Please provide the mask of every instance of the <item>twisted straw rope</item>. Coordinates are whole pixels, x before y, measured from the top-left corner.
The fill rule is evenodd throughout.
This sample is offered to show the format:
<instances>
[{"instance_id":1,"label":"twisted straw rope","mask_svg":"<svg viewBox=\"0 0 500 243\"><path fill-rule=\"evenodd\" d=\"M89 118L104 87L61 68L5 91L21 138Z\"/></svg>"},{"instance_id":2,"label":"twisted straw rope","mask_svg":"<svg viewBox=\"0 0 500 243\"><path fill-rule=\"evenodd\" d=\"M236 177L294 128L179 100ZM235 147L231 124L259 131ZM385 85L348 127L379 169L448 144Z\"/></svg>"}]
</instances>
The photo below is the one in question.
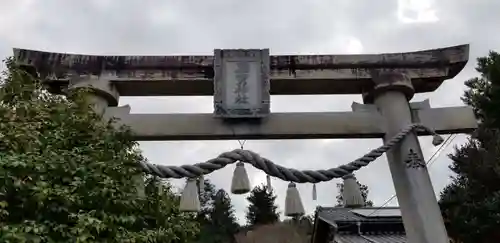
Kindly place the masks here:
<instances>
[{"instance_id":1,"label":"twisted straw rope","mask_svg":"<svg viewBox=\"0 0 500 243\"><path fill-rule=\"evenodd\" d=\"M438 136L435 131L420 124L411 124L389 140L383 145L371 151L362 157L355 160L347 164L326 170L305 170L301 171L292 168L288 168L278 165L254 152L248 150L236 149L232 151L223 153L217 157L204 162L192 165L172 166L156 165L141 161L140 165L145 172L163 178L193 178L201 176L223 168L228 165L239 161L250 164L254 167L265 172L267 174L281 179L285 181L300 183L317 183L343 177L369 164L388 151L394 146L399 143L409 134L413 131L426 131L433 135Z\"/></svg>"}]
</instances>

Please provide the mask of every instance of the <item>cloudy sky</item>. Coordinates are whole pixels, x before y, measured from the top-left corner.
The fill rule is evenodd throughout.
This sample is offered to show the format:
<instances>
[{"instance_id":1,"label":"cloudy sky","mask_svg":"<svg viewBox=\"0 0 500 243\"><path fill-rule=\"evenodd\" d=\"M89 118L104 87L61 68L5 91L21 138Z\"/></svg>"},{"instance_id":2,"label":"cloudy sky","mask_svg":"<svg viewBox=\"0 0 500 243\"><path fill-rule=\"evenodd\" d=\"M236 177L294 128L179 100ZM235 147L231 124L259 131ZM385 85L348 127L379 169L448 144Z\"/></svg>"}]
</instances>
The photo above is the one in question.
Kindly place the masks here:
<instances>
[{"instance_id":1,"label":"cloudy sky","mask_svg":"<svg viewBox=\"0 0 500 243\"><path fill-rule=\"evenodd\" d=\"M500 50L500 14L500 1L490 0L357 0L263 0L241 1L219 0L150 0L146 1L116 0L0 0L0 57L10 56L14 47L60 52L92 54L155 55L190 54L212 54L214 48L270 48L272 54L345 54L413 51L469 43L471 47L470 61L465 70L454 79L446 81L435 93L415 96L415 101L429 98L433 107L454 106L462 105L459 99L464 89L463 81L474 76L475 57L486 55L489 49ZM300 169L325 169L349 162L382 143L379 139L363 140L338 140L286 140L248 141L244 148L252 150L284 166ZM173 165L190 164L212 158L223 152L239 147L238 141L199 141L177 142L142 142L141 147L151 163ZM120 105L130 104L134 113L175 113L212 112L212 97L157 97L139 98L121 97ZM272 112L323 111L348 111L353 101L361 102L361 96L272 96ZM357 173L358 180L370 187L370 198L380 206L395 193L385 157ZM465 141L465 136L459 134L429 168L436 194L449 182L450 172L447 168L450 162L446 154ZM336 193L335 181L318 184L318 201L311 201L312 185L298 185L308 212L312 212L317 205L325 206L334 205ZM218 187L229 190L232 168L226 168L207 177ZM273 179L273 186L278 194L278 205L283 209L286 183ZM232 196L238 217L243 220L246 203L244 196ZM247 167L253 184L265 183L265 174ZM422 145L427 159L436 149L431 146L428 138L422 138ZM398 205L395 198L388 205ZM182 185L182 181L176 181L175 185Z\"/></svg>"}]
</instances>

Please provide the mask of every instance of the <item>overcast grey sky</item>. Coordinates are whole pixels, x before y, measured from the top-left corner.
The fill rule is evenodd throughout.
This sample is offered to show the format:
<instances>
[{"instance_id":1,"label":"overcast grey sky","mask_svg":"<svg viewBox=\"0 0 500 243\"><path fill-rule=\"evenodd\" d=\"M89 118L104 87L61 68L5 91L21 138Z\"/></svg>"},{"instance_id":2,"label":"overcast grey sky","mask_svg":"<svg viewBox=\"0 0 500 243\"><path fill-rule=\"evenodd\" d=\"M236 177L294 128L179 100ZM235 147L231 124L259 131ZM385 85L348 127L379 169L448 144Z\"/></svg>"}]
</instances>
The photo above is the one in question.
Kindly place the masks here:
<instances>
[{"instance_id":1,"label":"overcast grey sky","mask_svg":"<svg viewBox=\"0 0 500 243\"><path fill-rule=\"evenodd\" d=\"M460 97L464 90L463 81L474 76L475 57L486 55L489 49L500 50L500 1L492 0L317 0L254 0L250 1L210 0L151 0L147 1L119 0L0 0L0 57L11 56L13 47L59 52L90 54L154 55L191 54L212 54L214 48L270 48L272 54L332 54L401 52L471 43L470 61L465 70L454 79L446 81L436 92L417 96L414 100L429 98L433 107L454 106L462 105ZM381 144L381 140L288 140L248 141L244 148L252 150L284 166L300 169L325 169L347 163ZM212 158L223 152L239 147L237 141L193 141L189 142L142 142L141 147L151 163L177 165L194 163ZM130 104L133 113L212 112L212 97L159 97L139 98L121 97L120 105ZM361 102L361 96L272 96L272 112L317 111L347 111L353 101ZM384 157L357 173L359 181L369 186L371 199L378 206L395 193L386 161ZM298 185L303 201L309 214L318 205L325 206L334 205L337 192L335 185L339 180L318 184L318 201L311 201L312 185ZM458 135L429 168L436 194L449 182L450 172L447 167L450 163L446 155L452 151L454 145L461 145L465 140L465 135ZM207 177L218 187L229 190L233 168L228 167ZM243 220L246 204L245 196L232 195L238 217ZM286 183L273 179L273 186L278 194L278 205L283 209ZM247 166L253 185L265 182L265 174ZM427 137L421 140L426 159L435 151ZM397 200L392 200L389 205L397 205ZM175 185L182 185L183 181L175 181Z\"/></svg>"}]
</instances>

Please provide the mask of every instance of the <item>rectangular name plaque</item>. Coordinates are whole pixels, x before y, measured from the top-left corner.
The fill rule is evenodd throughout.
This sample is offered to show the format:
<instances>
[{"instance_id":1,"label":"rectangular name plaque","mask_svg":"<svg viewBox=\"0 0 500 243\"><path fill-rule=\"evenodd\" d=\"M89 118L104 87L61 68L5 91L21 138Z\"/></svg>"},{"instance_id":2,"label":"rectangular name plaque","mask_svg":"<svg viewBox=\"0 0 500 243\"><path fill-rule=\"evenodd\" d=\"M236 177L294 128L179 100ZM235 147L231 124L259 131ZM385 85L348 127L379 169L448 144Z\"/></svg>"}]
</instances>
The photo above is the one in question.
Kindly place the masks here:
<instances>
[{"instance_id":1,"label":"rectangular name plaque","mask_svg":"<svg viewBox=\"0 0 500 243\"><path fill-rule=\"evenodd\" d=\"M267 116L270 112L269 53L269 49L251 49L245 50L241 49L231 50L226 50L216 49L214 52L214 112L215 117L230 118L259 118Z\"/></svg>"}]
</instances>

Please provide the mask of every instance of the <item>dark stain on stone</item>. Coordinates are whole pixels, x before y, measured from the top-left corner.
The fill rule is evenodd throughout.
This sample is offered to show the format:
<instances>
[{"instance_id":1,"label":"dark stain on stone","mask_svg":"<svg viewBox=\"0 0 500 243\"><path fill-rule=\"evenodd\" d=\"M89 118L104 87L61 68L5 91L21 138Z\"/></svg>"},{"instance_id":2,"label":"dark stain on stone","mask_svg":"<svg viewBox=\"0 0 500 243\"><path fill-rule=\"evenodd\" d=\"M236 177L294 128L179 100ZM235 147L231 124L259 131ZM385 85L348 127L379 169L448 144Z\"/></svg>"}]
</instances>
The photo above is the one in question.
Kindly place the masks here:
<instances>
[{"instance_id":1,"label":"dark stain on stone","mask_svg":"<svg viewBox=\"0 0 500 243\"><path fill-rule=\"evenodd\" d=\"M139 70L148 71L176 71L180 73L198 74L206 78L213 78L214 74L213 67L213 57L209 56L94 56L53 53L20 49L16 49L15 58L25 65L34 65L37 71L46 75L53 72L59 78L70 70L80 74L90 74L99 75L106 70L121 72ZM467 61L467 55L462 53L468 52L468 45L447 48L406 53L384 54L376 55L380 60L374 61L373 55L360 55L358 60L351 62L339 62L341 56L333 55L317 55L303 56L291 55L270 57L270 70L287 70L289 75L297 77L297 70L329 70L350 69L352 73L358 74L364 70L383 69L387 70L401 68L450 68L454 72L464 66ZM450 63L450 57L452 56L463 55L463 61L455 63ZM363 56L371 58L363 61ZM432 57L426 59L426 55Z\"/></svg>"}]
</instances>

